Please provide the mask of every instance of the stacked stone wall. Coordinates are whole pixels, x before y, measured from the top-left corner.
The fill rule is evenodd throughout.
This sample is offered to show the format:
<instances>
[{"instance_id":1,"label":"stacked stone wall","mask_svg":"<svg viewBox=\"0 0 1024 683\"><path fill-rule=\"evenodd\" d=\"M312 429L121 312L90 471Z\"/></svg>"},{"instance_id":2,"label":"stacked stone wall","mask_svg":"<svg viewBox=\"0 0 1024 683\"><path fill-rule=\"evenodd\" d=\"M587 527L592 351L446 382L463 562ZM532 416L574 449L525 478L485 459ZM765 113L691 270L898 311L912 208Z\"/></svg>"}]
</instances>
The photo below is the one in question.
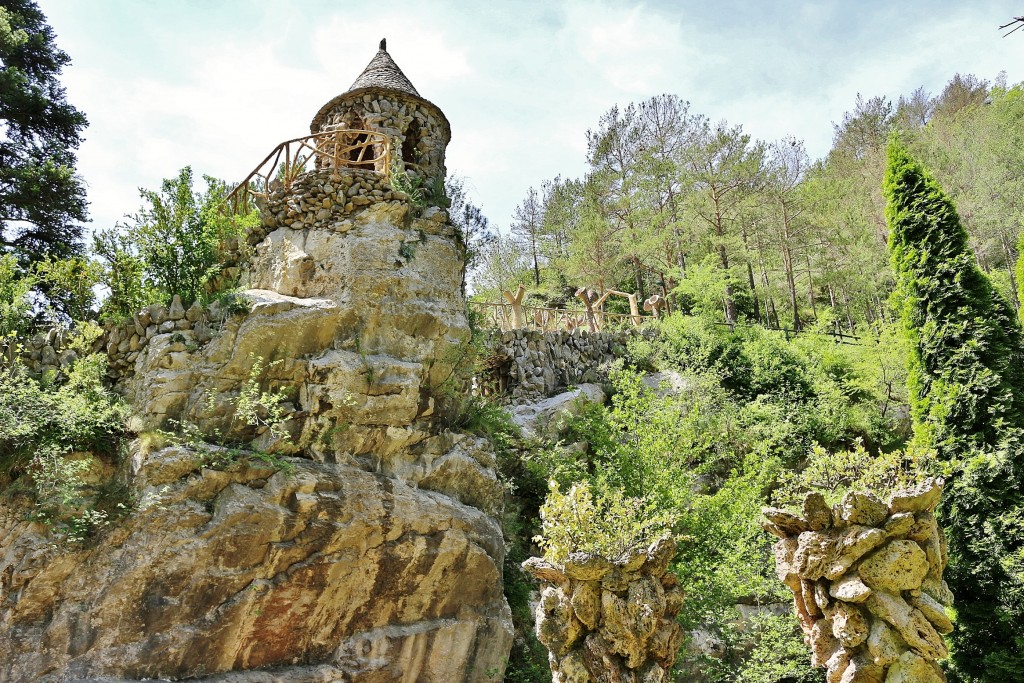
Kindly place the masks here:
<instances>
[{"instance_id":1,"label":"stacked stone wall","mask_svg":"<svg viewBox=\"0 0 1024 683\"><path fill-rule=\"evenodd\" d=\"M123 392L122 383L135 375L135 362L145 351L152 339L160 335L180 336L180 345L184 348L197 348L213 338L225 313L217 303L206 309L197 302L187 309L183 307L180 297L175 296L170 306L157 303L142 309L130 319L119 323L104 324L98 337L93 341L89 350L93 353L104 353L108 361L107 378L117 391ZM75 331L57 326L37 333L27 338L20 353L20 360L34 376L40 376L67 370L80 355L70 347Z\"/></svg>"},{"instance_id":2,"label":"stacked stone wall","mask_svg":"<svg viewBox=\"0 0 1024 683\"><path fill-rule=\"evenodd\" d=\"M285 226L296 230L309 229L326 229L346 233L354 224L345 217L372 204L386 201L407 202L409 197L403 192L392 189L387 178L382 174L372 171L348 169L336 174L331 169L321 169L300 175L291 185L287 192L282 186L271 190L266 205L262 207L263 226L266 231Z\"/></svg>"},{"instance_id":3,"label":"stacked stone wall","mask_svg":"<svg viewBox=\"0 0 1024 683\"><path fill-rule=\"evenodd\" d=\"M802 517L773 507L764 509L763 528L781 539L774 546L777 575L793 591L796 615L812 651L812 665L827 668L828 683L941 683L946 680L937 663L949 655L942 634L949 634L954 627L946 612L954 599L942 576L948 560L945 537L932 512L941 495L942 480L929 480L917 487L895 492L887 503L871 493L848 493L839 504L829 507L819 492L806 496Z\"/></svg>"},{"instance_id":4,"label":"stacked stone wall","mask_svg":"<svg viewBox=\"0 0 1024 683\"><path fill-rule=\"evenodd\" d=\"M684 635L676 619L685 598L676 577L667 570L677 546L671 538L665 537L616 561L592 554L574 552L562 566L537 558L529 558L522 568L543 583L536 611L536 633L539 641L548 649L553 683L597 683L607 681L641 681L645 683L666 683Z\"/></svg>"},{"instance_id":5,"label":"stacked stone wall","mask_svg":"<svg viewBox=\"0 0 1024 683\"><path fill-rule=\"evenodd\" d=\"M500 393L511 399L525 399L551 395L561 388L582 383L599 382L606 380L608 364L624 355L630 332L609 332L597 333L558 331L545 332L523 329L518 329L494 334L490 346L492 353L488 371L483 379L486 391Z\"/></svg>"}]
</instances>

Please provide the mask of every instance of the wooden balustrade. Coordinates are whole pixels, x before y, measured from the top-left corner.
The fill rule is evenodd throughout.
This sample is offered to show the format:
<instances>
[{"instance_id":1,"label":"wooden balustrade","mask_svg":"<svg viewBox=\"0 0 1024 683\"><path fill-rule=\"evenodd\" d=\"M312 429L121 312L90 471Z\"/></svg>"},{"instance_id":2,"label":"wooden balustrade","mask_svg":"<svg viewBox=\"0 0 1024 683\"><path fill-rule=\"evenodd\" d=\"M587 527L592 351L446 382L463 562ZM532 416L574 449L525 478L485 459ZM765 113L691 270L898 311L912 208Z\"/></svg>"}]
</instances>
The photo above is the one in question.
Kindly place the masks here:
<instances>
[{"instance_id":1,"label":"wooden balustrade","mask_svg":"<svg viewBox=\"0 0 1024 683\"><path fill-rule=\"evenodd\" d=\"M512 304L504 302L472 302L468 305L480 315L490 326L506 331L522 328L544 331L566 330L571 332L576 330L590 331L586 311L536 307L520 305L521 316L517 316ZM594 311L595 323L598 331L607 331L620 329L637 324L633 316L626 314L607 313L602 311Z\"/></svg>"},{"instance_id":2,"label":"wooden balustrade","mask_svg":"<svg viewBox=\"0 0 1024 683\"><path fill-rule=\"evenodd\" d=\"M277 145L257 167L226 196L223 206L231 214L247 213L253 209L255 197L266 199L268 194L280 185L286 192L301 174L315 170L332 169L332 179L339 179L341 169L358 169L374 171L388 177L390 173L391 159L391 143L387 135L376 131L352 129L339 129L288 140Z\"/></svg>"}]
</instances>

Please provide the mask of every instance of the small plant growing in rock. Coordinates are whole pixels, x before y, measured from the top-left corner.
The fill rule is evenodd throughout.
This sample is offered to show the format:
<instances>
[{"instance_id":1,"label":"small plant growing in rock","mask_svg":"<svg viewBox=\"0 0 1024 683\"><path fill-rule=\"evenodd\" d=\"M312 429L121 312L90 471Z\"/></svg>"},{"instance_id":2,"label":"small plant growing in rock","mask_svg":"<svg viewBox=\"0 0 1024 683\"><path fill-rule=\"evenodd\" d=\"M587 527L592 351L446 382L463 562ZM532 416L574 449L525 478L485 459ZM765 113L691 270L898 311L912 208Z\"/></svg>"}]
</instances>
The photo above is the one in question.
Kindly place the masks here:
<instances>
[{"instance_id":1,"label":"small plant growing in rock","mask_svg":"<svg viewBox=\"0 0 1024 683\"><path fill-rule=\"evenodd\" d=\"M245 425L260 428L265 428L276 438L288 439L289 435L282 425L286 418L286 413L283 405L288 398L286 390L264 391L261 387L261 379L265 371L281 363L281 359L274 361L264 367L264 361L262 357L249 354L253 362L247 381L243 386L235 403L235 420L240 421Z\"/></svg>"},{"instance_id":2,"label":"small plant growing in rock","mask_svg":"<svg viewBox=\"0 0 1024 683\"><path fill-rule=\"evenodd\" d=\"M803 470L797 472L787 471L782 474L781 486L775 493L774 498L777 504L788 507L799 507L805 493L812 491L821 491L829 503L838 502L848 491L859 491L888 490L915 485L934 472L936 465L934 451L915 447L875 455L867 451L859 439L853 449L831 452L819 445L814 445Z\"/></svg>"},{"instance_id":3,"label":"small plant growing in rock","mask_svg":"<svg viewBox=\"0 0 1024 683\"><path fill-rule=\"evenodd\" d=\"M169 444L181 444L200 452L200 465L223 469L229 467L241 457L259 460L285 472L293 471L295 467L275 454L243 449L235 434L235 427L254 427L260 432L269 432L272 437L285 441L291 441L291 435L283 426L288 417L285 403L288 398L287 390L268 391L261 388L265 372L283 361L277 360L267 364L261 355L249 354L253 362L247 379L237 397L228 397L218 394L207 395L206 405L210 413L217 404L233 404L235 409L227 434L221 428L203 429L191 422L172 420L176 431L170 432L161 430L141 435L152 448L159 448Z\"/></svg>"},{"instance_id":4,"label":"small plant growing in rock","mask_svg":"<svg viewBox=\"0 0 1024 683\"><path fill-rule=\"evenodd\" d=\"M402 242L399 248L399 254L407 263L414 258L416 249L415 245L409 242Z\"/></svg>"}]
</instances>

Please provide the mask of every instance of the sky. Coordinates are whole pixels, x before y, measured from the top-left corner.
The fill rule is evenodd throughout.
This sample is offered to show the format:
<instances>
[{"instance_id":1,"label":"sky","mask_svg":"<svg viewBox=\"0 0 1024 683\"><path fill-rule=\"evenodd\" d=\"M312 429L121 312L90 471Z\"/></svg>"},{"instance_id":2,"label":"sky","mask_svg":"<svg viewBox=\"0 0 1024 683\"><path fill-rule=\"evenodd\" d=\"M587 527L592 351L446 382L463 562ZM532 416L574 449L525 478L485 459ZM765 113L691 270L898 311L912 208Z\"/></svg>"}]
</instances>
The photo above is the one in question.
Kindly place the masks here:
<instances>
[{"instance_id":1,"label":"sky","mask_svg":"<svg viewBox=\"0 0 1024 683\"><path fill-rule=\"evenodd\" d=\"M618 2L543 0L495 0L362 3L322 0L38 0L72 62L60 76L70 102L85 113L90 123L78 155L78 172L86 181L93 229L107 229L141 207L138 188L154 189L184 166L225 180L242 179L281 141L305 135L319 106L348 89L387 37L389 52L421 94L444 110L453 132L447 155L448 170L464 177L472 198L496 227L506 230L514 209L530 189L555 176L580 177L586 170L586 133L609 108L671 92L690 102L692 112L739 125L756 138L774 140L790 134L804 140L813 158L828 153L835 123L853 106L857 94L897 98L921 86L936 95L956 72L991 80L1004 70L1009 84L1024 81L1024 31L1003 39L997 27L1024 12L1020 0L791 2L786 0Z\"/></svg>"}]
</instances>

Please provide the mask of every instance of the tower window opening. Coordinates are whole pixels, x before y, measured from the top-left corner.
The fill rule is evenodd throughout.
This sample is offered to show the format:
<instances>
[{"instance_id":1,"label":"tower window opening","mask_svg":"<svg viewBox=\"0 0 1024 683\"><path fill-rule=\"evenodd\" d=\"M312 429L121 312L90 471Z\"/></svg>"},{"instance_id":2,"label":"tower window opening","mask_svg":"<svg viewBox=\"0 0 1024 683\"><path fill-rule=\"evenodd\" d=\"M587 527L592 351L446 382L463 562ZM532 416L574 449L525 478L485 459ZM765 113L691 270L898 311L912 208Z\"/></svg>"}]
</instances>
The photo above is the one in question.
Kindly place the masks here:
<instances>
[{"instance_id":1,"label":"tower window opening","mask_svg":"<svg viewBox=\"0 0 1024 683\"><path fill-rule=\"evenodd\" d=\"M352 166L356 166L371 165L375 156L373 145L366 145L369 138L368 134L360 132L352 143L355 147L349 151L349 160Z\"/></svg>"},{"instance_id":2,"label":"tower window opening","mask_svg":"<svg viewBox=\"0 0 1024 683\"><path fill-rule=\"evenodd\" d=\"M417 149L421 140L421 130L418 122L414 120L406 131L404 140L402 144L402 159L406 166L413 165L417 165L418 162Z\"/></svg>"}]
</instances>

